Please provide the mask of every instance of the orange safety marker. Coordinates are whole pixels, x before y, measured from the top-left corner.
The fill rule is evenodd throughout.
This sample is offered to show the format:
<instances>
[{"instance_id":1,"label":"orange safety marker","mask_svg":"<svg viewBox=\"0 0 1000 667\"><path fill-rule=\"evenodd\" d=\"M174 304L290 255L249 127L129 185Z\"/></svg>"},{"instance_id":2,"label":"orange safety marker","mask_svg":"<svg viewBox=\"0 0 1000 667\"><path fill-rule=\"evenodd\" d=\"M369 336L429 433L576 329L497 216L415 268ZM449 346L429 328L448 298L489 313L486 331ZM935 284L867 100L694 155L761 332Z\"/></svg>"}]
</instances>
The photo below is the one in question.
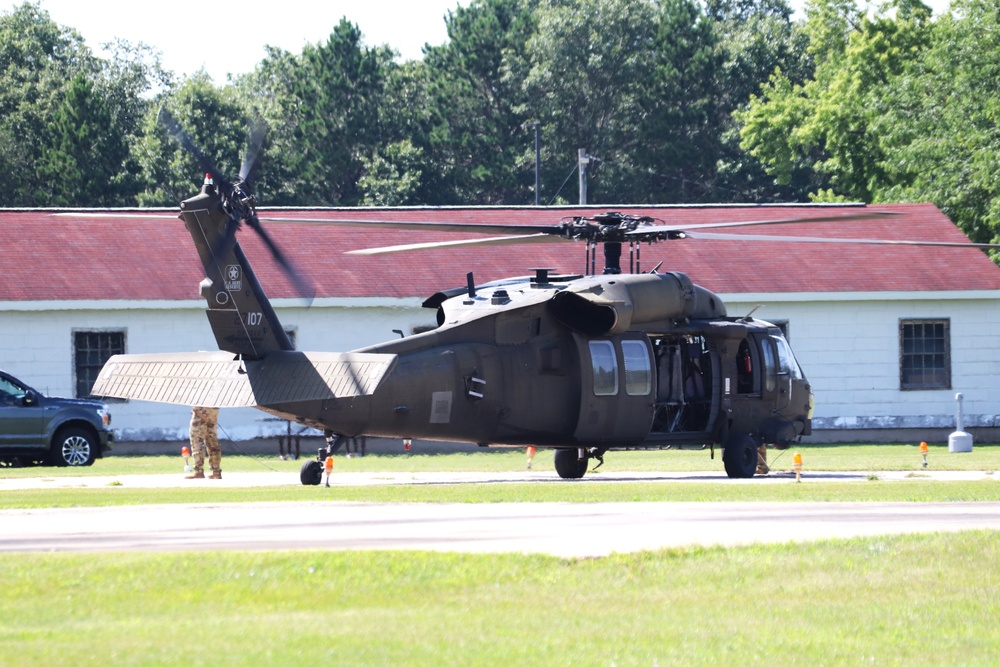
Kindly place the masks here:
<instances>
[{"instance_id":1,"label":"orange safety marker","mask_svg":"<svg viewBox=\"0 0 1000 667\"><path fill-rule=\"evenodd\" d=\"M927 469L928 465L927 457L929 449L927 442L920 442L920 452L923 459L922 467Z\"/></svg>"},{"instance_id":2,"label":"orange safety marker","mask_svg":"<svg viewBox=\"0 0 1000 667\"><path fill-rule=\"evenodd\" d=\"M536 448L533 446L528 446L526 450L527 456L527 469L531 470L532 466L532 462L534 457L536 453Z\"/></svg>"},{"instance_id":3,"label":"orange safety marker","mask_svg":"<svg viewBox=\"0 0 1000 667\"><path fill-rule=\"evenodd\" d=\"M184 468L185 472L192 472L193 469L189 462L190 450L188 446L182 446L182 457L185 462Z\"/></svg>"},{"instance_id":4,"label":"orange safety marker","mask_svg":"<svg viewBox=\"0 0 1000 667\"><path fill-rule=\"evenodd\" d=\"M327 456L324 462L324 471L326 480L325 484L326 488L330 486L329 481L330 475L331 475L334 463L333 456Z\"/></svg>"},{"instance_id":5,"label":"orange safety marker","mask_svg":"<svg viewBox=\"0 0 1000 667\"><path fill-rule=\"evenodd\" d=\"M796 452L793 458L793 467L795 471L796 479L797 482L801 482L802 457L801 453Z\"/></svg>"}]
</instances>

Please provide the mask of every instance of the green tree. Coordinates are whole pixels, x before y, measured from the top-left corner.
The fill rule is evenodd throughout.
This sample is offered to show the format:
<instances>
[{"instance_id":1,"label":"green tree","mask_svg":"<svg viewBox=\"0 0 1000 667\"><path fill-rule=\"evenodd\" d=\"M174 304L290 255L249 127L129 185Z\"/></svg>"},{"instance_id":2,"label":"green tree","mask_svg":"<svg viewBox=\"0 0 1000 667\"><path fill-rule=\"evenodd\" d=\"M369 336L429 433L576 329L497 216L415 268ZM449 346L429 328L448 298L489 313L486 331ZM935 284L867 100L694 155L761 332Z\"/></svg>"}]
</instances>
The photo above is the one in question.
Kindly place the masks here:
<instances>
[{"instance_id":1,"label":"green tree","mask_svg":"<svg viewBox=\"0 0 1000 667\"><path fill-rule=\"evenodd\" d=\"M932 201L977 242L997 242L1000 237L1000 183L996 177L1000 167L1000 97L1000 11L996 3L983 0L957 0L952 7L953 13L944 15L934 23L930 44L884 92L884 101L872 129L882 137L886 158L882 165L886 183L874 193L877 201Z\"/></svg>"},{"instance_id":2,"label":"green tree","mask_svg":"<svg viewBox=\"0 0 1000 667\"><path fill-rule=\"evenodd\" d=\"M97 69L97 63L77 31L57 25L37 3L27 2L0 16L0 157L3 167L0 171L0 206L37 206L42 187L35 180L37 164L45 150L50 119L65 96L67 88L78 73L93 74Z\"/></svg>"},{"instance_id":3,"label":"green tree","mask_svg":"<svg viewBox=\"0 0 1000 667\"><path fill-rule=\"evenodd\" d=\"M362 156L372 154L372 148L381 142L381 114L387 70L392 62L392 51L386 47L369 48L362 44L361 34L356 26L342 19L324 44L307 45L292 72L293 84L294 113L290 119L294 130L295 150L288 158L290 173L294 175L294 190L299 203L307 205L355 205L362 199L357 185L364 168Z\"/></svg>"},{"instance_id":4,"label":"green tree","mask_svg":"<svg viewBox=\"0 0 1000 667\"><path fill-rule=\"evenodd\" d=\"M364 172L359 181L358 187L362 194L361 206L398 206L410 203L419 184L422 173L423 156L420 150L407 141L390 143L370 157L363 157Z\"/></svg>"},{"instance_id":5,"label":"green tree","mask_svg":"<svg viewBox=\"0 0 1000 667\"><path fill-rule=\"evenodd\" d=\"M645 56L654 68L647 80L644 72L638 72L647 89L637 95L637 103L644 115L636 119L639 144L630 148L632 155L628 162L635 166L634 187L620 186L618 200L655 203L676 203L711 200L716 196L713 186L721 151L720 130L724 121L718 93L719 72L722 62L713 23L702 12L698 3L692 0L664 0L661 5L652 52Z\"/></svg>"},{"instance_id":6,"label":"green tree","mask_svg":"<svg viewBox=\"0 0 1000 667\"><path fill-rule=\"evenodd\" d=\"M812 75L812 59L807 50L808 39L800 25L791 21L792 10L786 0L707 0L706 13L713 21L717 38L717 47L721 61L716 77L719 114L712 131L720 138L721 150L712 197L718 201L755 202L804 200L813 186L810 169L798 169L787 183L780 184L766 172L762 163L741 148L736 113L745 108L752 96L757 95L775 72L779 71L794 85L800 85Z\"/></svg>"},{"instance_id":7,"label":"green tree","mask_svg":"<svg viewBox=\"0 0 1000 667\"><path fill-rule=\"evenodd\" d=\"M426 91L426 114L414 138L415 145L422 148L437 175L427 174L421 198L427 203L524 204L534 200L530 189L533 185L533 136L524 126L531 116L521 84L525 70L525 44L535 28L531 10L538 0L475 0L466 7L458 7L445 18L450 41L443 46L426 48L421 81Z\"/></svg>"},{"instance_id":8,"label":"green tree","mask_svg":"<svg viewBox=\"0 0 1000 667\"><path fill-rule=\"evenodd\" d=\"M167 108L191 139L222 174L233 181L237 178L247 147L249 130L251 123L243 103L234 87L228 86L217 88L207 73L203 70L181 82L177 88L166 93L161 104ZM138 159L145 186L137 197L139 204L145 206L172 206L196 193L203 182L204 172L196 159L177 142L157 119L159 106L153 106L147 113L144 120L143 136L138 147Z\"/></svg>"},{"instance_id":9,"label":"green tree","mask_svg":"<svg viewBox=\"0 0 1000 667\"><path fill-rule=\"evenodd\" d=\"M96 92L93 85L81 71L71 81L62 103L55 109L48 125L48 138L36 167L38 181L46 185L39 191L38 202L43 205L58 206L108 206L120 203L114 184L128 156L128 148L124 136L112 130L112 114L104 99Z\"/></svg>"},{"instance_id":10,"label":"green tree","mask_svg":"<svg viewBox=\"0 0 1000 667\"><path fill-rule=\"evenodd\" d=\"M884 91L928 45L930 34L930 10L917 0L895 0L884 5L873 17L859 11L850 0L812 0L807 7L808 20L805 29L810 39L810 51L817 61L814 77L801 84L793 83L783 72L777 72L760 98L752 98L749 109L741 115L743 147L763 162L779 183L788 184L797 170L811 168L816 174L826 178L837 194L861 201L872 201L875 193L887 185L885 145L875 127L885 108ZM817 191L823 188L822 182L816 181Z\"/></svg>"},{"instance_id":11,"label":"green tree","mask_svg":"<svg viewBox=\"0 0 1000 667\"><path fill-rule=\"evenodd\" d=\"M642 124L643 100L652 80L657 20L657 4L652 0L548 0L536 9L537 26L526 47L530 68L524 81L527 103L526 114L540 121L545 131L546 160L558 166L556 180L577 163L578 149L583 148L601 161L589 168L588 198L591 202L624 201L629 199L638 169L633 157L642 140L636 129Z\"/></svg>"}]
</instances>

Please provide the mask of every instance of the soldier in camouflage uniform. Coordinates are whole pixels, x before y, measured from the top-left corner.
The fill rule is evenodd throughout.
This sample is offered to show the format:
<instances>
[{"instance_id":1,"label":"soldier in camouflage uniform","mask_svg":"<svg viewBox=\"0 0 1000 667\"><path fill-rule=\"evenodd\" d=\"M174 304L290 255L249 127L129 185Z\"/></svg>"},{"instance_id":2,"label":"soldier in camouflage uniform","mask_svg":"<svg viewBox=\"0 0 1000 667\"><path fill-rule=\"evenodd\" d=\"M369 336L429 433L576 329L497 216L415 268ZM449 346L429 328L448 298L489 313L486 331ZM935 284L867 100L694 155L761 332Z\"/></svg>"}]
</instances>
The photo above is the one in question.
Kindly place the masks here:
<instances>
[{"instance_id":1,"label":"soldier in camouflage uniform","mask_svg":"<svg viewBox=\"0 0 1000 667\"><path fill-rule=\"evenodd\" d=\"M210 479L221 479L221 450L217 436L218 408L193 407L190 428L190 437L191 449L194 460L194 472L186 479L197 479L204 478L204 468L205 454L207 449L211 472Z\"/></svg>"}]
</instances>

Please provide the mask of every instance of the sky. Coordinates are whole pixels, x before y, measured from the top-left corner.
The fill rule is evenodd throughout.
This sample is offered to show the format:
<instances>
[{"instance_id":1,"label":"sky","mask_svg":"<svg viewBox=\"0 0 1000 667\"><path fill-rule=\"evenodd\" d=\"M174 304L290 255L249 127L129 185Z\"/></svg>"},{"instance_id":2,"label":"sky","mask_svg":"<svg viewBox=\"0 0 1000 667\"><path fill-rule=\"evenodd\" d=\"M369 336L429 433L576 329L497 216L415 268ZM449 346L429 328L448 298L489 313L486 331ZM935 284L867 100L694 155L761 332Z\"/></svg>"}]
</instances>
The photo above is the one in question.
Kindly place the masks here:
<instances>
[{"instance_id":1,"label":"sky","mask_svg":"<svg viewBox=\"0 0 1000 667\"><path fill-rule=\"evenodd\" d=\"M218 84L225 83L227 74L248 73L265 56L264 45L275 46L298 54L306 44L324 42L341 18L346 17L360 28L366 45L389 44L405 59L421 58L423 44L440 45L447 41L444 18L448 11L469 4L472 0L245 0L232 4L202 0L172 0L162 3L145 3L135 0L41 0L41 5L56 23L76 29L96 53L102 55L100 45L119 37L133 43L142 42L162 52L164 69L173 71L178 77L193 74L203 67ZM0 12L8 12L23 4L23 0L0 0ZM946 8L950 0L923 0L938 13ZM791 0L792 8L800 9L805 0Z\"/></svg>"},{"instance_id":2,"label":"sky","mask_svg":"<svg viewBox=\"0 0 1000 667\"><path fill-rule=\"evenodd\" d=\"M360 28L365 44L371 46L389 44L406 59L419 59L423 44L440 45L447 41L444 17L448 11L469 4L469 0L245 0L229 3L206 0L171 0L167 2L143 2L135 0L41 0L40 5L57 24L77 29L92 49L100 55L100 45L119 37L133 43L142 42L159 50L163 56L163 66L179 76L192 74L203 67L217 83L225 83L227 74L249 73L265 56L264 45L275 46L298 54L306 44L324 42L343 16ZM23 4L23 0L0 0L0 12L6 13Z\"/></svg>"}]
</instances>

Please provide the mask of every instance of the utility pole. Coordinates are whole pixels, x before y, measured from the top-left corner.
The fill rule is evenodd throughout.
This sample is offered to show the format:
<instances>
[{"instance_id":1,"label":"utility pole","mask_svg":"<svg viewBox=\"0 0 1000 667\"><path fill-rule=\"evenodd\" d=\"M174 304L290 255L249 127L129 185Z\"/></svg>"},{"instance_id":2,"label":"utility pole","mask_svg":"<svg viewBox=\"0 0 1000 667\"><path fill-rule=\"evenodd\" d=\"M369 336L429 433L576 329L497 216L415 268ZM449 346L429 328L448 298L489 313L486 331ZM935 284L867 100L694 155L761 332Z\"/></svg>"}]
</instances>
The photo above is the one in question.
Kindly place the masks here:
<instances>
[{"instance_id":1,"label":"utility pole","mask_svg":"<svg viewBox=\"0 0 1000 667\"><path fill-rule=\"evenodd\" d=\"M534 190L535 198L535 206L540 206L540 123L534 122L532 126L534 130L535 154L535 186Z\"/></svg>"},{"instance_id":2,"label":"utility pole","mask_svg":"<svg viewBox=\"0 0 1000 667\"><path fill-rule=\"evenodd\" d=\"M579 205L586 205L587 201L587 189L586 168L590 161L591 157L587 153L586 148L579 148L578 153L579 190Z\"/></svg>"}]
</instances>

